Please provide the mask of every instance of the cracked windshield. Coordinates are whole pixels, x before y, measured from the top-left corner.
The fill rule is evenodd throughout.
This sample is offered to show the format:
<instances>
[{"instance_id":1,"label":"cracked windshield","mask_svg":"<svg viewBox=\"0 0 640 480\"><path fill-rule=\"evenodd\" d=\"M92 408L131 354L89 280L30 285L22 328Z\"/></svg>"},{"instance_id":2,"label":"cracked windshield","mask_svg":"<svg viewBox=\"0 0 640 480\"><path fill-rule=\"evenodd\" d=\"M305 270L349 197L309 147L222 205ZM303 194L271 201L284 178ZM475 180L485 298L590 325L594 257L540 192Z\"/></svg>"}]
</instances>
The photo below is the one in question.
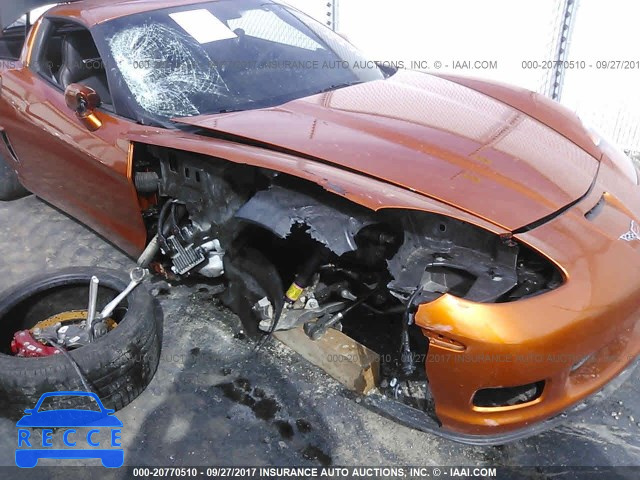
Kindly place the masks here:
<instances>
[{"instance_id":1,"label":"cracked windshield","mask_svg":"<svg viewBox=\"0 0 640 480\"><path fill-rule=\"evenodd\" d=\"M164 119L260 108L281 104L294 99L351 85L385 78L376 63L367 59L343 39L297 10L257 0L223 1L153 11L114 20L100 27L106 30L107 50L117 65L113 72L120 75L142 112Z\"/></svg>"}]
</instances>

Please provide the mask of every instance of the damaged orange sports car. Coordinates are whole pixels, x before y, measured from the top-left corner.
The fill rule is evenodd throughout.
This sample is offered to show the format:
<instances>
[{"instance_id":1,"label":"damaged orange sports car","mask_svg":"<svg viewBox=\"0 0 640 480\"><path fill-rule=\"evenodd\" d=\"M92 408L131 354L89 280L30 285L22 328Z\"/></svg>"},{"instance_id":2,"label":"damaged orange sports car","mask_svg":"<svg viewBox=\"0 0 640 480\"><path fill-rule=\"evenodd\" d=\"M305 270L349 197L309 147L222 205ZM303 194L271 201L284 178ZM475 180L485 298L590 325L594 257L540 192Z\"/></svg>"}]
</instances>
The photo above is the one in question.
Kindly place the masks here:
<instances>
[{"instance_id":1,"label":"damaged orange sports car","mask_svg":"<svg viewBox=\"0 0 640 480\"><path fill-rule=\"evenodd\" d=\"M362 403L409 426L472 444L502 443L536 433L579 411L625 379L640 353L640 191L638 171L627 156L586 127L572 112L536 93L491 81L402 70L367 59L345 40L295 9L266 0L84 0L56 5L38 18L24 13L50 1L24 0L2 6L0 121L0 199L9 200L31 192L83 222L159 274L178 279L195 276L226 279L225 303L238 313L250 333L267 336L277 330L301 327L314 341L334 327L381 355L381 379L377 390Z\"/></svg>"}]
</instances>

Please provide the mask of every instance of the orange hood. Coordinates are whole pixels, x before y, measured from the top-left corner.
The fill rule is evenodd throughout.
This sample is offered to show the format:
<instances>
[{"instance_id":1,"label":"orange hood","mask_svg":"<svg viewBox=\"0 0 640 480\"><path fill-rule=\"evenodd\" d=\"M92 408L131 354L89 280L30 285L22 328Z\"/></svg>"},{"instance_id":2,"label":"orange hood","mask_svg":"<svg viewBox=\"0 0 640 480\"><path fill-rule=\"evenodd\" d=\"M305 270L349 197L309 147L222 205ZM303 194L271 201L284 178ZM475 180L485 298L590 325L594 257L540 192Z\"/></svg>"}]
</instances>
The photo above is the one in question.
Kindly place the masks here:
<instances>
[{"instance_id":1,"label":"orange hood","mask_svg":"<svg viewBox=\"0 0 640 480\"><path fill-rule=\"evenodd\" d=\"M461 209L509 230L514 230L551 215L587 193L598 171L598 160L553 129L515 108L474 90L446 79L416 72L401 71L389 79L367 83L292 101L273 108L176 119L176 121L264 146L305 156L415 191Z\"/></svg>"}]
</instances>

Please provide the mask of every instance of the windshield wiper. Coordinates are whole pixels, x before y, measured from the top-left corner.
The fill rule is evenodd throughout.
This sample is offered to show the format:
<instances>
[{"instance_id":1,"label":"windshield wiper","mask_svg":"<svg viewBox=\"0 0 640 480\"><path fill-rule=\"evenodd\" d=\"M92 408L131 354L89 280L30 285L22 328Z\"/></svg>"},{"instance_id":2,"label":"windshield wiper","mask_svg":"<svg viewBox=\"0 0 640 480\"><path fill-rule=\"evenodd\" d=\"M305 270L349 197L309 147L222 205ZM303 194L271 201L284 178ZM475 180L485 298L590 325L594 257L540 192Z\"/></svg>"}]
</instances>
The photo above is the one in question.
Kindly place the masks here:
<instances>
[{"instance_id":1,"label":"windshield wiper","mask_svg":"<svg viewBox=\"0 0 640 480\"><path fill-rule=\"evenodd\" d=\"M246 108L223 108L223 109L206 112L203 112L198 115L193 115L193 116L208 115L213 115L220 114L237 112L246 111ZM175 117L168 120L171 122L180 124L180 118L184 117ZM190 116L188 116L183 118L188 118L192 116Z\"/></svg>"},{"instance_id":2,"label":"windshield wiper","mask_svg":"<svg viewBox=\"0 0 640 480\"><path fill-rule=\"evenodd\" d=\"M221 114L224 113L230 113L244 111L248 109L244 108L235 108L231 107L229 108L224 108L217 111L215 113Z\"/></svg>"},{"instance_id":3,"label":"windshield wiper","mask_svg":"<svg viewBox=\"0 0 640 480\"><path fill-rule=\"evenodd\" d=\"M316 92L313 94L319 94L324 93L335 90L348 87L353 86L364 83L365 82L359 81L354 81L356 82L343 83L331 85L331 86Z\"/></svg>"}]
</instances>

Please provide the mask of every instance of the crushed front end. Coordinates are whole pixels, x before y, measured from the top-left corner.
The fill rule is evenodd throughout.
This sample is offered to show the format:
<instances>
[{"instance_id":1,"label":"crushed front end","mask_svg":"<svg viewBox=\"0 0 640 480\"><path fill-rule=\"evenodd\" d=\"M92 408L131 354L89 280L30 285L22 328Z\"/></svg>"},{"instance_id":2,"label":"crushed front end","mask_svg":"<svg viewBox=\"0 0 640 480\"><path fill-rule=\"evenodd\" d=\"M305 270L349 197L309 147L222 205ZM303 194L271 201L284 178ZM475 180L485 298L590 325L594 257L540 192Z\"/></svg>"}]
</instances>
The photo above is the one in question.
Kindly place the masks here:
<instances>
[{"instance_id":1,"label":"crushed front end","mask_svg":"<svg viewBox=\"0 0 640 480\"><path fill-rule=\"evenodd\" d=\"M508 302L481 302L447 293L420 305L415 315L415 323L430 342L424 357L435 422L426 421L417 414L428 404L390 405L381 397L373 398L370 403L383 412L412 426L470 444L499 444L535 434L566 419L569 413L578 412L613 390L633 372L640 353L640 232L637 227L640 210L640 188L621 177L610 160L604 157L598 180L588 194L573 207L545 223L515 234L512 240L548 258L562 273L562 284L537 295L527 296ZM410 388L404 388L401 394L410 395Z\"/></svg>"},{"instance_id":2,"label":"crushed front end","mask_svg":"<svg viewBox=\"0 0 640 480\"><path fill-rule=\"evenodd\" d=\"M637 180L632 186L605 156L589 193L553 216L512 232L391 185L340 171L339 181L350 188L342 190L329 178L325 187L293 175L166 147L135 145L134 172L150 236L158 240L160 254L151 265L156 272L177 279L197 274L210 278L223 278L227 287L220 300L239 315L248 334L268 338L277 331L301 328L312 341L323 337L329 329L337 329L380 356L379 388L365 397L364 404L402 423L467 443L496 444L532 435L564 418L563 411L580 409L588 397L604 388L632 365L640 350L640 289L636 281L640 267L640 239L634 230L640 211L626 208L640 197ZM357 204L353 199L369 197L377 189L392 200L376 209Z\"/></svg>"}]
</instances>

